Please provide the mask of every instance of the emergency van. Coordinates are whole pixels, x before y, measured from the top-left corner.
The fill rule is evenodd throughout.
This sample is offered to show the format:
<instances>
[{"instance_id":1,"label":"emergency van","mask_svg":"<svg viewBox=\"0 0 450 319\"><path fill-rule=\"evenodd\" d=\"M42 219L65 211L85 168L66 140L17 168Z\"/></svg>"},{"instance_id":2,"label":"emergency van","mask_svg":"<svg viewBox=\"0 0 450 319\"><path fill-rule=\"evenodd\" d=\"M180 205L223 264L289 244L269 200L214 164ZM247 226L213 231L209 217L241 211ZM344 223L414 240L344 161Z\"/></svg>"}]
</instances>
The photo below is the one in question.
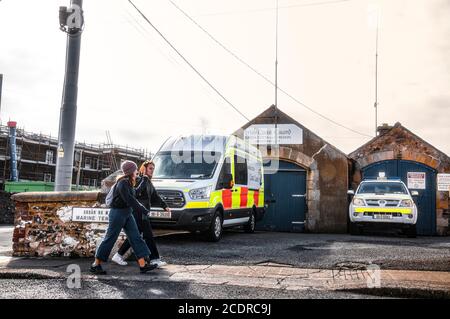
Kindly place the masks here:
<instances>
[{"instance_id":1,"label":"emergency van","mask_svg":"<svg viewBox=\"0 0 450 319\"><path fill-rule=\"evenodd\" d=\"M416 237L416 226L418 215L418 209L412 197L419 194L415 191L410 192L402 180L395 178L387 178L383 172L378 178L368 179L364 179L359 186L356 191L350 190L349 195L353 196L349 207L350 229L351 234L361 234L365 228L380 228L392 230L400 229L409 237Z\"/></svg>"},{"instance_id":2,"label":"emergency van","mask_svg":"<svg viewBox=\"0 0 450 319\"><path fill-rule=\"evenodd\" d=\"M171 213L167 212L157 207L152 207L149 214L152 225L157 228L170 228L202 233L209 241L219 241L224 228L242 226L246 232L252 233L255 229L255 222L263 218L264 210L264 186L262 157L260 151L255 147L234 136L204 135L191 135L187 136L170 137L162 146L153 158L155 168L152 181L159 194L171 208Z\"/></svg>"}]
</instances>

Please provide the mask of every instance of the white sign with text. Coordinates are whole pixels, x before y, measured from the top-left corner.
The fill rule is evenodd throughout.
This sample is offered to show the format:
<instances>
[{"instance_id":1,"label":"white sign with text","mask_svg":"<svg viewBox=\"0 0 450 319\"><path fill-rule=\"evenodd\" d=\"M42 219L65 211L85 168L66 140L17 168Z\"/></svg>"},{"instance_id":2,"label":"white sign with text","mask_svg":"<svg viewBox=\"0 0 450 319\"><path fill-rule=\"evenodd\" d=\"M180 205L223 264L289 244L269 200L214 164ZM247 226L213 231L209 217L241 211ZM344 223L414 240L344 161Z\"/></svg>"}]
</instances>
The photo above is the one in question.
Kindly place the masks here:
<instances>
[{"instance_id":1,"label":"white sign with text","mask_svg":"<svg viewBox=\"0 0 450 319\"><path fill-rule=\"evenodd\" d=\"M437 177L438 191L450 191L450 174L446 173L439 173L441 174L437 174Z\"/></svg>"},{"instance_id":2,"label":"white sign with text","mask_svg":"<svg viewBox=\"0 0 450 319\"><path fill-rule=\"evenodd\" d=\"M296 125L292 124L278 124L275 129L275 124L256 124L248 127L244 132L244 140L251 144L256 145L272 145L295 144L303 144L303 130Z\"/></svg>"},{"instance_id":3,"label":"white sign with text","mask_svg":"<svg viewBox=\"0 0 450 319\"><path fill-rule=\"evenodd\" d=\"M426 189L426 173L422 172L408 172L407 175L407 180L408 188L411 189Z\"/></svg>"},{"instance_id":4,"label":"white sign with text","mask_svg":"<svg viewBox=\"0 0 450 319\"><path fill-rule=\"evenodd\" d=\"M72 212L72 221L78 222L101 223L108 223L109 217L109 213L110 209L108 208L100 208L78 207L73 207Z\"/></svg>"}]
</instances>

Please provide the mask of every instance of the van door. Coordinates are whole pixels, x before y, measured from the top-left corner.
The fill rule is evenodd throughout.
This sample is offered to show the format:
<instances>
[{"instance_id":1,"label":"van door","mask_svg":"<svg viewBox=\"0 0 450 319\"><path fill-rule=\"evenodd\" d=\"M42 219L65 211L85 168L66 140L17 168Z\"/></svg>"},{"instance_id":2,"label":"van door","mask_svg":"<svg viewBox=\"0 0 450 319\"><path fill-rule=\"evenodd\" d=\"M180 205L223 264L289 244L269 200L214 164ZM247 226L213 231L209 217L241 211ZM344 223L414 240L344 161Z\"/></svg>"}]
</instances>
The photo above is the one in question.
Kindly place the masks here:
<instances>
[{"instance_id":1,"label":"van door","mask_svg":"<svg viewBox=\"0 0 450 319\"><path fill-rule=\"evenodd\" d=\"M232 195L232 209L229 213L229 218L235 220L230 223L237 223L241 224L248 221L249 214L249 210L247 209L248 191L248 179L247 160L245 157L235 154L233 158L232 166L232 170L234 179L234 186L231 191Z\"/></svg>"},{"instance_id":2,"label":"van door","mask_svg":"<svg viewBox=\"0 0 450 319\"><path fill-rule=\"evenodd\" d=\"M218 179L216 187L216 190L220 190L221 192L222 200L222 204L224 208L225 211L224 216L224 220L226 217L228 209L229 211L232 207L232 189L226 188L223 187L224 178L225 174L232 174L231 163L231 158L227 156L224 160Z\"/></svg>"}]
</instances>

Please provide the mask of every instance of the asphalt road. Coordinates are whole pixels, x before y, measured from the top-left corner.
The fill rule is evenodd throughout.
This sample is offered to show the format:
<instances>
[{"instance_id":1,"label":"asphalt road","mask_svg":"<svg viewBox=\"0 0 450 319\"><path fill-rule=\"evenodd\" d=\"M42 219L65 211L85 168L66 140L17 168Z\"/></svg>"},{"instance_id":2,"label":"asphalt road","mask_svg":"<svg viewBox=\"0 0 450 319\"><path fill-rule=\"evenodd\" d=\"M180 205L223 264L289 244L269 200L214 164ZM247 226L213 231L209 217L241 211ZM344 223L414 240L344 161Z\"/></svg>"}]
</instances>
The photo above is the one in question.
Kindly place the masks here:
<instances>
[{"instance_id":1,"label":"asphalt road","mask_svg":"<svg viewBox=\"0 0 450 319\"><path fill-rule=\"evenodd\" d=\"M277 299L281 298L310 299L351 299L376 298L378 297L345 292L338 292L311 290L293 291L277 289L268 289L249 287L218 285L195 284L187 282L156 282L113 280L83 280L81 289L71 289L67 288L65 279L0 279L1 294L0 299L21 299L25 298L52 299L101 299L106 298L117 299L170 299L174 298L187 299L214 299L218 298L231 300L236 299Z\"/></svg>"},{"instance_id":2,"label":"asphalt road","mask_svg":"<svg viewBox=\"0 0 450 319\"><path fill-rule=\"evenodd\" d=\"M163 258L171 264L202 265L208 264L229 265L285 264L303 268L325 269L363 265L374 263L385 269L425 270L450 271L450 239L443 237L419 237L415 239L380 236L357 236L329 234L303 234L258 232L254 234L247 234L240 231L227 231L219 243L204 242L197 236L190 234L176 234L158 237L157 242ZM226 285L213 285L182 281L176 282L126 280L118 278L83 280L81 289L68 289L65 280L60 278L24 279L0 276L1 298L180 298L224 298L228 299L249 298L369 298L375 297L346 291L302 290L264 289L257 287L241 287ZM10 255L12 227L0 227L0 255ZM76 261L67 259L52 259L46 261L47 269L58 269ZM32 259L33 268L41 268L39 259ZM15 261L10 266L14 268Z\"/></svg>"},{"instance_id":3,"label":"asphalt road","mask_svg":"<svg viewBox=\"0 0 450 319\"><path fill-rule=\"evenodd\" d=\"M304 268L316 268L331 269L342 264L346 265L358 263L365 264L373 263L377 264L383 269L450 271L450 239L446 237L419 237L414 239L399 237L375 236L354 236L343 234L308 234L259 232L252 234L248 234L238 231L227 231L220 242L216 243L205 242L191 234L179 234L157 238L161 255L170 263L179 264L213 264L236 265L255 265L269 262L274 263L291 265Z\"/></svg>"},{"instance_id":4,"label":"asphalt road","mask_svg":"<svg viewBox=\"0 0 450 319\"><path fill-rule=\"evenodd\" d=\"M371 263L377 264L383 269L450 271L450 237L419 237L414 239L401 237L375 236L353 236L345 234L311 234L289 233L259 232L248 234L238 230L226 231L221 241L216 243L206 242L197 236L187 233L181 233L158 237L157 241L160 252L164 259L173 264L189 265L194 264L253 265L268 263L285 264L303 268L327 269L336 268L336 266L361 263L365 265ZM0 226L0 255L10 255L11 248L12 226Z\"/></svg>"}]
</instances>

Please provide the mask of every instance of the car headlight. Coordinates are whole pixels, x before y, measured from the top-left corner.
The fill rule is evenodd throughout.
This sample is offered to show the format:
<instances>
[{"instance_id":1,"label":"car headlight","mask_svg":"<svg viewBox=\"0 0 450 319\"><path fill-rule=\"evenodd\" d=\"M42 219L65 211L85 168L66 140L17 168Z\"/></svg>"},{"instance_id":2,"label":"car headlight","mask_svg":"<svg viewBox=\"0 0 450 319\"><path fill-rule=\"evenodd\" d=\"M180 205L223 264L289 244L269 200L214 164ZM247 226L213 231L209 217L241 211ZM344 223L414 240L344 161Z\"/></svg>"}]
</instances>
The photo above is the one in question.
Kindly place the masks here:
<instances>
[{"instance_id":1,"label":"car headlight","mask_svg":"<svg viewBox=\"0 0 450 319\"><path fill-rule=\"evenodd\" d=\"M211 186L207 186L207 187L198 188L196 189L191 189L193 190L189 191L189 195L191 198L192 199L208 199L210 196L211 190Z\"/></svg>"},{"instance_id":2,"label":"car headlight","mask_svg":"<svg viewBox=\"0 0 450 319\"><path fill-rule=\"evenodd\" d=\"M358 206L366 206L365 203L365 201L363 199L359 198L354 198L353 201L353 205Z\"/></svg>"},{"instance_id":3,"label":"car headlight","mask_svg":"<svg viewBox=\"0 0 450 319\"><path fill-rule=\"evenodd\" d=\"M400 204L400 207L413 207L413 201L409 199L405 199L407 200L402 200Z\"/></svg>"}]
</instances>

